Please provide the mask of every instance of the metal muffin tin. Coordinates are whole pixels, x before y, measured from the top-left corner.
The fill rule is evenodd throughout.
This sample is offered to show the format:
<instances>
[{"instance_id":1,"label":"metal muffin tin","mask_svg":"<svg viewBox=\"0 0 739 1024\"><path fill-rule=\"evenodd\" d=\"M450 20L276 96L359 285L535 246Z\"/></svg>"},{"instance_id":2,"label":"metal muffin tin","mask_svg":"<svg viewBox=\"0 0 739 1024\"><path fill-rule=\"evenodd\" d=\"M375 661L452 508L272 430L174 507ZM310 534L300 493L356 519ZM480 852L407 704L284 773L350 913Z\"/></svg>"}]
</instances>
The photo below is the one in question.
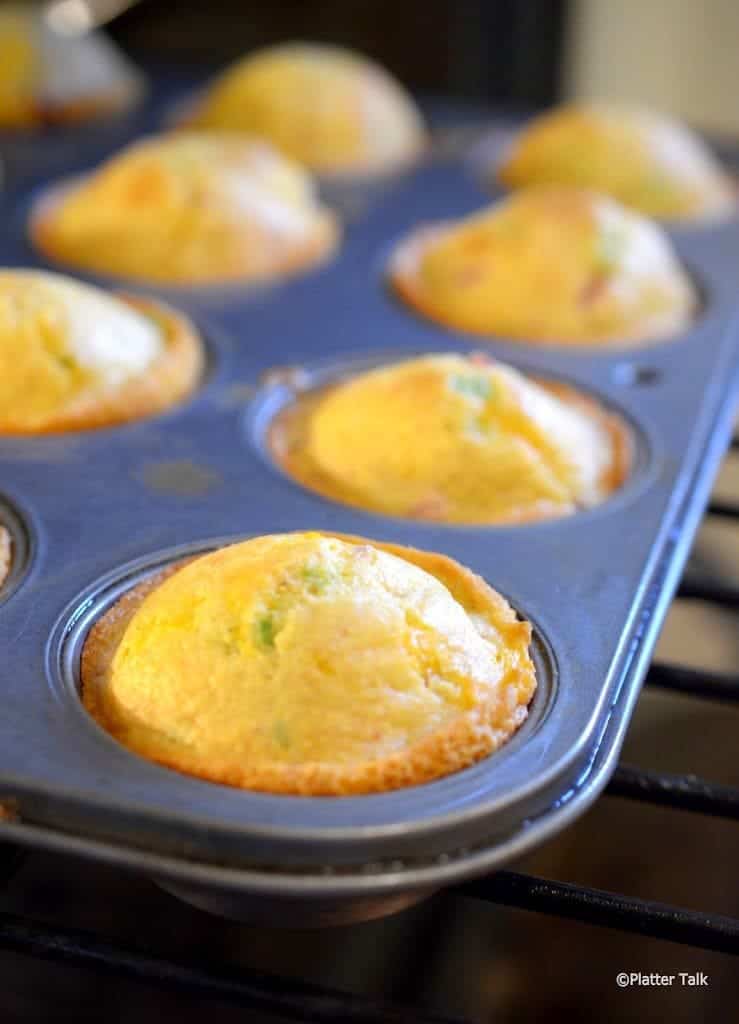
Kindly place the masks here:
<instances>
[{"instance_id":1,"label":"metal muffin tin","mask_svg":"<svg viewBox=\"0 0 739 1024\"><path fill-rule=\"evenodd\" d=\"M354 210L340 251L329 265L266 289L133 289L167 297L195 319L210 350L210 370L193 399L157 418L96 432L24 439L0 438L0 519L13 533L16 564L0 598L0 802L10 814L0 817L0 838L95 857L147 872L180 896L228 916L267 916L272 923L317 923L371 917L394 910L457 880L494 869L561 829L595 799L611 774L660 627L730 433L739 349L739 221L672 231L676 247L704 290L704 308L689 332L652 346L588 351L483 340L438 328L395 301L384 285L383 271L393 244L419 222L456 217L491 200L469 161L448 152L367 193L342 186L341 200ZM445 552L481 574L534 624L539 687L527 724L501 751L465 771L426 785L384 794L349 798L280 797L229 789L166 770L127 752L93 722L78 701L79 653L89 626L128 586L176 558L248 535L296 529L334 530ZM477 350L587 389L631 423L636 453L633 474L622 490L603 506L566 519L518 527L461 527L392 519L336 504L299 487L272 464L264 440L270 418L290 396L289 375L266 373L276 367L297 367L308 384L423 352ZM24 224L36 190L10 190L3 199L7 229L0 243L0 264L44 266L25 241ZM65 168L69 175L86 170L80 161Z\"/></svg>"}]
</instances>

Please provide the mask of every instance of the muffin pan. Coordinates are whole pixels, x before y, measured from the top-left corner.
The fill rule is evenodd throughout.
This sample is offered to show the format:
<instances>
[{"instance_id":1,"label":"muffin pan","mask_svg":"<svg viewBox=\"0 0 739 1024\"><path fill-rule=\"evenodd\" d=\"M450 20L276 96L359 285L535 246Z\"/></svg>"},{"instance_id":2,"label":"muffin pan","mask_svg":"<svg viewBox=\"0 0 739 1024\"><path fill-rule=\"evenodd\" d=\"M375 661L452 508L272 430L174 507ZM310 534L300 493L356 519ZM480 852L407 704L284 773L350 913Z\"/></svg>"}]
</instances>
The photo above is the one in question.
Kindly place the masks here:
<instances>
[{"instance_id":1,"label":"muffin pan","mask_svg":"<svg viewBox=\"0 0 739 1024\"><path fill-rule=\"evenodd\" d=\"M394 242L419 222L464 214L490 199L461 156L447 154L431 159L371 196L362 214L348 224L343 245L332 264L270 288L208 294L180 289L176 303L204 329L212 360L207 380L190 401L160 417L102 431L29 439L0 438L0 520L14 535L12 576L0 594L0 799L0 838L94 857L147 872L180 896L228 916L265 916L273 923L323 923L388 913L454 881L495 868L561 829L597 797L612 772L649 658L730 434L739 343L739 221L671 233L681 256L699 277L706 308L688 333L650 347L582 351L468 337L425 323L393 299L383 282L383 267ZM482 575L534 624L539 688L527 723L500 752L464 771L424 786L377 795L347 798L280 797L231 789L170 772L129 753L96 725L83 709L78 695L79 653L89 626L126 588L174 559L252 534L310 528L347 532L446 553ZM481 350L540 376L558 378L587 390L632 424L637 456L630 480L607 503L569 518L521 526L463 527L392 519L330 502L287 479L270 460L264 441L270 418L290 396L291 381L322 382L340 374L425 352ZM0 263L42 266L24 239L23 224L36 191L10 191L3 198L8 229L0 242ZM86 170L69 163L65 175Z\"/></svg>"}]
</instances>

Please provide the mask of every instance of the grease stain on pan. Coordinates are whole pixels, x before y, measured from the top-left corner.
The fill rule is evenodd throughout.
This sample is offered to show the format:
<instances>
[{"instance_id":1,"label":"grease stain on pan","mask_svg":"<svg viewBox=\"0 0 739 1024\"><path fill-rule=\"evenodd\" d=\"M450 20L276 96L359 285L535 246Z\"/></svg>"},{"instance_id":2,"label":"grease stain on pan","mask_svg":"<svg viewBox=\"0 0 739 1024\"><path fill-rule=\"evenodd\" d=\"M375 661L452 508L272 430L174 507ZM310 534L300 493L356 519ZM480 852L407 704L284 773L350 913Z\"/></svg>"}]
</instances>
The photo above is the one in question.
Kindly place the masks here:
<instances>
[{"instance_id":1,"label":"grease stain on pan","mask_svg":"<svg viewBox=\"0 0 739 1024\"><path fill-rule=\"evenodd\" d=\"M222 482L222 477L212 469L192 461L183 459L145 463L134 475L146 487L155 493L179 497L200 497L217 488Z\"/></svg>"}]
</instances>

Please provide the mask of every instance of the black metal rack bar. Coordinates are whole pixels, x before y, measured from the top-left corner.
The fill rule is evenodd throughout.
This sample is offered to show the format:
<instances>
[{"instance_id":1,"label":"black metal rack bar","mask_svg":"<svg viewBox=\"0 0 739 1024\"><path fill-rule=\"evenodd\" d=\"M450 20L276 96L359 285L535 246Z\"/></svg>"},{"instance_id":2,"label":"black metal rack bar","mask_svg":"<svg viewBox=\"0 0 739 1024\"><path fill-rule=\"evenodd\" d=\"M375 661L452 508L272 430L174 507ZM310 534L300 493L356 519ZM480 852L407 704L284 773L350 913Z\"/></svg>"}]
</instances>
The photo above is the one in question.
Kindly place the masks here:
<instances>
[{"instance_id":1,"label":"black metal rack bar","mask_svg":"<svg viewBox=\"0 0 739 1024\"><path fill-rule=\"evenodd\" d=\"M684 599L697 600L702 602L719 604L731 609L739 609L739 586L692 577L686 577L681 584L677 596Z\"/></svg>"},{"instance_id":2,"label":"black metal rack bar","mask_svg":"<svg viewBox=\"0 0 739 1024\"><path fill-rule=\"evenodd\" d=\"M628 765L620 765L610 782L606 791L609 796L621 797L668 807L678 810L686 810L739 821L739 789L709 782L692 775L676 775L644 771Z\"/></svg>"},{"instance_id":3,"label":"black metal rack bar","mask_svg":"<svg viewBox=\"0 0 739 1024\"><path fill-rule=\"evenodd\" d=\"M87 932L69 929L59 930L42 923L0 912L0 948L49 960L91 968L157 985L228 1001L252 1010L258 1010L293 1020L321 1024L463 1024L460 1019L392 1005L360 995L326 990L312 985L242 970L205 969L201 966L172 960L109 941Z\"/></svg>"},{"instance_id":4,"label":"black metal rack bar","mask_svg":"<svg viewBox=\"0 0 739 1024\"><path fill-rule=\"evenodd\" d=\"M685 666L657 662L651 666L646 682L648 686L666 690L670 690L693 697L731 702L739 701L739 677L724 673L700 670Z\"/></svg>"},{"instance_id":5,"label":"black metal rack bar","mask_svg":"<svg viewBox=\"0 0 739 1024\"><path fill-rule=\"evenodd\" d=\"M734 519L739 518L739 507L735 502L713 499L707 509L709 514L724 518Z\"/></svg>"},{"instance_id":6,"label":"black metal rack bar","mask_svg":"<svg viewBox=\"0 0 739 1024\"><path fill-rule=\"evenodd\" d=\"M716 914L705 914L612 893L501 870L494 875L467 883L455 889L458 894L508 906L562 917L588 924L613 928L678 943L739 956L739 921Z\"/></svg>"}]
</instances>

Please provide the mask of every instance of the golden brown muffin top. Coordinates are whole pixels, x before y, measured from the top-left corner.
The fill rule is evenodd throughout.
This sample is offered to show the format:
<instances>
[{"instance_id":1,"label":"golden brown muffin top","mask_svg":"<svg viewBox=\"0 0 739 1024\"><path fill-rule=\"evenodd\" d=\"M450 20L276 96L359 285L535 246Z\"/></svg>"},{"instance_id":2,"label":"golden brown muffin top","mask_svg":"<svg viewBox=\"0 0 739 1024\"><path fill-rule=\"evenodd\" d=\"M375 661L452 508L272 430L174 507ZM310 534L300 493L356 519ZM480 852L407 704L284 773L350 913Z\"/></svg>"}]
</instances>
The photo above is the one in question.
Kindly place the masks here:
<instances>
[{"instance_id":1,"label":"golden brown muffin top","mask_svg":"<svg viewBox=\"0 0 739 1024\"><path fill-rule=\"evenodd\" d=\"M465 766L494 749L522 722L536 682L527 649L531 632L500 597L478 578L443 556L352 538L316 533L295 533L254 538L195 559L147 588L91 633L83 658L84 699L90 711L121 741L143 755L190 773L242 787L281 792L324 794L377 791L428 780Z\"/></svg>"},{"instance_id":2,"label":"golden brown muffin top","mask_svg":"<svg viewBox=\"0 0 739 1024\"><path fill-rule=\"evenodd\" d=\"M459 221L417 230L397 249L390 268L392 284L405 299L430 318L457 329L478 334L499 335L535 343L594 344L656 340L683 329L697 306L696 290L673 253L669 240L656 225L599 193L561 186L539 186L525 189Z\"/></svg>"},{"instance_id":3,"label":"golden brown muffin top","mask_svg":"<svg viewBox=\"0 0 739 1024\"><path fill-rule=\"evenodd\" d=\"M305 398L284 413L272 429L273 450L284 467L300 481L330 497L385 514L442 522L482 524L520 522L569 514L602 502L623 480L629 465L629 442L624 426L595 402L565 387L534 382L510 367L480 355L433 354L369 371Z\"/></svg>"},{"instance_id":4,"label":"golden brown muffin top","mask_svg":"<svg viewBox=\"0 0 739 1024\"><path fill-rule=\"evenodd\" d=\"M189 122L194 126L214 130L246 132L267 138L282 152L319 173L370 174L396 169L418 157L426 139L422 119L411 98L387 71L360 55L339 47L304 43L286 43L255 52L225 71L206 92Z\"/></svg>"},{"instance_id":5,"label":"golden brown muffin top","mask_svg":"<svg viewBox=\"0 0 739 1024\"><path fill-rule=\"evenodd\" d=\"M700 139L678 121L652 111L612 104L576 103L556 108L533 119L514 139L498 170L498 176L503 183L515 188L545 183L591 188L610 195L630 207L655 218L692 220L725 216L736 209L736 187Z\"/></svg>"},{"instance_id":6,"label":"golden brown muffin top","mask_svg":"<svg viewBox=\"0 0 739 1024\"><path fill-rule=\"evenodd\" d=\"M202 359L198 340L186 345L181 336L188 330L174 314L151 303L134 304L67 277L36 270L2 269L0 273L0 433L38 433L94 425L108 417L113 423L127 418L126 395L134 416L139 405L143 415L160 407L150 383L163 368L172 379L161 382L164 392L176 388L172 398L179 398L194 385ZM169 365L170 351L188 348L183 354L186 380L177 386L178 368Z\"/></svg>"},{"instance_id":7,"label":"golden brown muffin top","mask_svg":"<svg viewBox=\"0 0 739 1024\"><path fill-rule=\"evenodd\" d=\"M334 217L320 204L309 176L262 140L222 134L181 133L144 139L127 146L85 179L41 201L31 226L38 246L58 261L126 278L165 283L212 283L274 277L325 257L334 247L339 232Z\"/></svg>"}]
</instances>

